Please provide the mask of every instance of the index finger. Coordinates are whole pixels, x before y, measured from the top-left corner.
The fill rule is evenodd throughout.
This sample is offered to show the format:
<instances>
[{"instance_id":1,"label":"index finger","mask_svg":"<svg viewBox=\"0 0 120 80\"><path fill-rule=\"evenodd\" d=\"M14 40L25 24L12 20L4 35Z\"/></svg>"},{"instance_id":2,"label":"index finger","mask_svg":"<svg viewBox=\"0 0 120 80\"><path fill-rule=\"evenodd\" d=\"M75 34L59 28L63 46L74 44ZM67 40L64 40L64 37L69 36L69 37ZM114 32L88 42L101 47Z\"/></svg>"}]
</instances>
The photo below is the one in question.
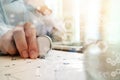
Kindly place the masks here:
<instances>
[{"instance_id":1,"label":"index finger","mask_svg":"<svg viewBox=\"0 0 120 80\"><path fill-rule=\"evenodd\" d=\"M23 31L22 27L16 27L13 33L13 35L15 42L17 48L21 56L21 57L26 58L28 57L28 49L27 42L25 36L24 29Z\"/></svg>"}]
</instances>

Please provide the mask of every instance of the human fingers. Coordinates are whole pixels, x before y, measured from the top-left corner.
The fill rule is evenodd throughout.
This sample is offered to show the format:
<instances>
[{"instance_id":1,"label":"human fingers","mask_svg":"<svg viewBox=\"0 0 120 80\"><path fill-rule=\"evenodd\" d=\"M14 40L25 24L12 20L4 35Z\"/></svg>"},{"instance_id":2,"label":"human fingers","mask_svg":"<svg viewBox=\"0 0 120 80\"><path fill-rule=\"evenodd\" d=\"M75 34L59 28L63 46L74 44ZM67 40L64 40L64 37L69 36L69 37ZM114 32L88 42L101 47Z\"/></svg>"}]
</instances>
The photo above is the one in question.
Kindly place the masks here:
<instances>
[{"instance_id":1,"label":"human fingers","mask_svg":"<svg viewBox=\"0 0 120 80\"><path fill-rule=\"evenodd\" d=\"M38 51L39 53L38 48L36 36L36 30L34 26L35 25L33 25L30 23L25 23L24 25L24 29L25 33L28 46L29 50L28 48L29 53L29 57L34 59L35 58L39 57L38 56Z\"/></svg>"},{"instance_id":2,"label":"human fingers","mask_svg":"<svg viewBox=\"0 0 120 80\"><path fill-rule=\"evenodd\" d=\"M17 53L17 51L16 47L14 43L13 36L13 31L11 30L9 31L3 35L0 39L0 48L1 52L6 53L7 55L7 53L11 55L13 55Z\"/></svg>"},{"instance_id":3,"label":"human fingers","mask_svg":"<svg viewBox=\"0 0 120 80\"><path fill-rule=\"evenodd\" d=\"M28 52L28 47L26 39L25 34L23 27L17 26L14 30L13 34L13 38L14 38L17 49L19 52L20 56L24 58L28 58L29 57Z\"/></svg>"}]
</instances>

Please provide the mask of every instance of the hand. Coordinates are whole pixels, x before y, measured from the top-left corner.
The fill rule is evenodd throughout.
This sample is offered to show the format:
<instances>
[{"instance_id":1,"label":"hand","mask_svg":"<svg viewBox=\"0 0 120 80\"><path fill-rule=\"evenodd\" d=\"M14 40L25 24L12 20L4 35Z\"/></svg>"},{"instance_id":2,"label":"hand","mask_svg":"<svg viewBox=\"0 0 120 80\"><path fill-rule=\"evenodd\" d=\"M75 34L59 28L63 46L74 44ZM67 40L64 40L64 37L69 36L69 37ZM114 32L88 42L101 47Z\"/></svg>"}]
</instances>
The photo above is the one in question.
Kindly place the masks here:
<instances>
[{"instance_id":1,"label":"hand","mask_svg":"<svg viewBox=\"0 0 120 80\"><path fill-rule=\"evenodd\" d=\"M14 29L10 31L9 31L0 38L0 51L2 51L2 52L7 54L7 53L11 55L17 54L19 51L20 56L23 58L27 58L29 57L33 59L33 58L37 58L38 56L38 52L39 54L38 48L36 36L36 31L34 26L30 23L27 23L22 26L16 26L15 29Z\"/></svg>"},{"instance_id":2,"label":"hand","mask_svg":"<svg viewBox=\"0 0 120 80\"><path fill-rule=\"evenodd\" d=\"M38 7L36 10L37 12L42 14L44 16L52 14L52 10L50 9L46 6L40 6L42 7Z\"/></svg>"}]
</instances>

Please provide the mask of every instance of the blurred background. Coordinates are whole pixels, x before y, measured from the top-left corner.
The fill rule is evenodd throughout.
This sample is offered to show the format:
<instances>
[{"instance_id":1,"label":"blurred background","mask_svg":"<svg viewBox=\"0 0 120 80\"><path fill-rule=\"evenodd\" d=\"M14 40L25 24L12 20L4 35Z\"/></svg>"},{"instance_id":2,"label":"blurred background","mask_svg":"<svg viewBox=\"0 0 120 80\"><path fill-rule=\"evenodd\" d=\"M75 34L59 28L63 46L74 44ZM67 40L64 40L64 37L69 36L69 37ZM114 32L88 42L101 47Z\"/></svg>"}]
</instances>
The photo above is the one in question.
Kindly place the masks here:
<instances>
[{"instance_id":1,"label":"blurred background","mask_svg":"<svg viewBox=\"0 0 120 80\"><path fill-rule=\"evenodd\" d=\"M65 41L72 42L80 42L78 43L85 42L89 42L98 40L102 40L106 41L110 43L118 43L120 40L120 35L119 37L120 31L120 4L119 6L120 0L37 0L31 1L33 0L29 0L27 1L32 2L32 4L40 5L44 4L48 6L51 10L52 9L54 17L58 17L59 19L63 20L63 21L65 25L67 38L66 37Z\"/></svg>"}]
</instances>

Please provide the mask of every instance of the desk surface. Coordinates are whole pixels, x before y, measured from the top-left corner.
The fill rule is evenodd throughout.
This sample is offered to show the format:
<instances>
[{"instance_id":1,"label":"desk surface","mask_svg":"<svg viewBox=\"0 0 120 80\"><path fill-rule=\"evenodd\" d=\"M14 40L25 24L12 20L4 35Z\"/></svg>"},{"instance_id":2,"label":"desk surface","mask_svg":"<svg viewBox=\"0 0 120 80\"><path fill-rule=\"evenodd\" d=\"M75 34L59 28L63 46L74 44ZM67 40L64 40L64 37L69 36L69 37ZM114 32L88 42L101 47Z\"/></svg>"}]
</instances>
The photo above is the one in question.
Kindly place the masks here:
<instances>
[{"instance_id":1,"label":"desk surface","mask_svg":"<svg viewBox=\"0 0 120 80\"><path fill-rule=\"evenodd\" d=\"M46 55L45 59L27 59L22 59L19 57L4 56L0 56L0 80L85 80L84 70L83 61L83 54L74 53L68 52L59 51L51 50L48 55Z\"/></svg>"}]
</instances>

